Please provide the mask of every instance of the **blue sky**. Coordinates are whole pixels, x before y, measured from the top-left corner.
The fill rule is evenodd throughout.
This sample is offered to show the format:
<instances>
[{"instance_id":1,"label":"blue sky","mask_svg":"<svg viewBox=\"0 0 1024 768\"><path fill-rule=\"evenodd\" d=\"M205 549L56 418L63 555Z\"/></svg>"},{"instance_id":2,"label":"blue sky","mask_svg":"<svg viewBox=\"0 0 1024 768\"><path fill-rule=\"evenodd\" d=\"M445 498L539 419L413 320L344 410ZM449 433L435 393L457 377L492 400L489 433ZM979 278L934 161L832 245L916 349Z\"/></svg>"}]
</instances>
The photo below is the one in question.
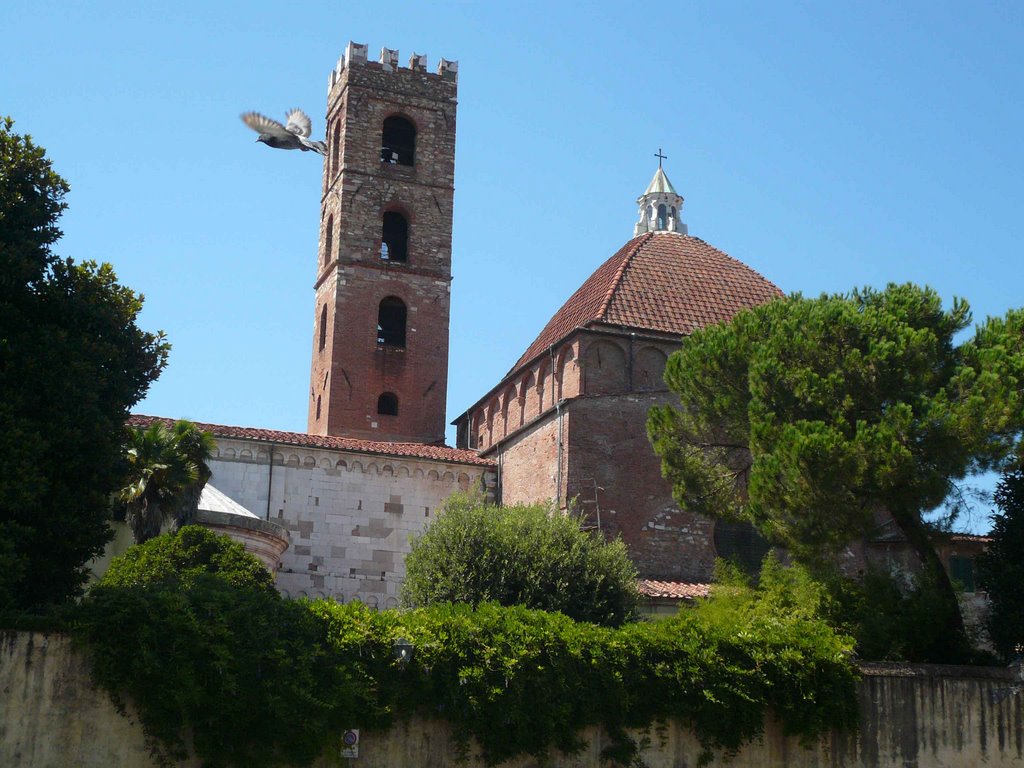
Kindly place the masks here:
<instances>
[{"instance_id":1,"label":"blue sky","mask_svg":"<svg viewBox=\"0 0 1024 768\"><path fill-rule=\"evenodd\" d=\"M8 0L0 11L0 108L43 145L71 185L62 254L112 262L123 282L146 294L143 327L166 330L173 348L169 367L136 410L157 415L301 431L305 429L321 168L316 155L269 151L237 118L248 109L278 117L295 105L313 116L315 138L323 137L327 76L349 40L399 49L403 64L413 52L460 61L448 419L467 408L503 375L573 289L632 235L636 198L652 176L659 146L669 155L665 170L686 201L683 217L691 232L755 268L786 291L813 294L909 280L969 299L978 319L1024 304L1018 238L1024 204L1023 5L1014 3L488 3L57 2Z\"/></svg>"}]
</instances>

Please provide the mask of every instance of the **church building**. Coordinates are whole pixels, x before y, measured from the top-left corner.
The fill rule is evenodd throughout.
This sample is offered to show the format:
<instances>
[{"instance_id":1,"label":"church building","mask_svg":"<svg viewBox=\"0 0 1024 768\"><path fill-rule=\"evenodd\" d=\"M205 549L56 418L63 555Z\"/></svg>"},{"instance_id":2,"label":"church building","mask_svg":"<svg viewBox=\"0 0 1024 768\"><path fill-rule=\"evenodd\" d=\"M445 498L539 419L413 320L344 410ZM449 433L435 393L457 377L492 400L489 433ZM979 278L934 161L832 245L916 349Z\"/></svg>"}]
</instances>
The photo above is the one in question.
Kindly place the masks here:
<instances>
[{"instance_id":1,"label":"church building","mask_svg":"<svg viewBox=\"0 0 1024 768\"><path fill-rule=\"evenodd\" d=\"M754 271L688 232L681 219L684 202L660 166L638 202L639 212L633 238L602 264L555 314L503 379L455 421L459 448L473 448L500 466L499 497L505 504L553 499L564 509L574 502L590 524L609 536L621 535L642 576L649 580L706 583L711 578L716 555L734 553L715 550L733 545L737 526L721 525L716 538L713 521L678 509L646 433L646 415L652 406L674 402L662 379L667 357L696 329L730 319L736 312L782 295L778 288Z\"/></svg>"},{"instance_id":2,"label":"church building","mask_svg":"<svg viewBox=\"0 0 1024 768\"><path fill-rule=\"evenodd\" d=\"M409 545L453 492L474 490L499 503L551 502L584 513L587 525L609 537L621 536L642 577L641 590L654 606L706 594L716 556L730 557L756 568L768 546L749 526L716 522L679 509L645 432L648 409L674 400L662 379L667 358L691 332L783 295L776 286L742 263L687 232L681 197L660 165L640 198L632 237L593 272L552 317L504 377L456 418L457 448L444 446L448 361L458 64L441 58L435 72L427 72L427 57L415 54L401 67L397 51L384 48L377 61L369 61L366 45L350 43L328 80L327 127L318 252L311 264L315 294L307 432L299 433L199 423L216 438L206 518L258 548L265 561L279 556L277 584L286 595L358 600L380 608L396 607ZM131 424L146 426L155 418L134 415Z\"/></svg>"}]
</instances>

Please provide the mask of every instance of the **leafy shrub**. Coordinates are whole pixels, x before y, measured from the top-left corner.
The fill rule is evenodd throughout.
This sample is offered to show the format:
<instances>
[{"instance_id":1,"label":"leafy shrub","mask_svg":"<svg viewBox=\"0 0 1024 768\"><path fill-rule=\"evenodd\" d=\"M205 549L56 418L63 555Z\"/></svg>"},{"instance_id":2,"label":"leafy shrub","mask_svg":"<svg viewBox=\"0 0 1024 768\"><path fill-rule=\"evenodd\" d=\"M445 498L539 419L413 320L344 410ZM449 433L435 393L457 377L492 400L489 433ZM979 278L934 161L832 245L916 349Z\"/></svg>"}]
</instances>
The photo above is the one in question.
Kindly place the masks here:
<instances>
[{"instance_id":1,"label":"leafy shrub","mask_svg":"<svg viewBox=\"0 0 1024 768\"><path fill-rule=\"evenodd\" d=\"M421 537L413 542L411 552L406 558L406 579L403 586L403 601L408 605L424 606L447 602L478 604L493 601L506 606L521 605L536 609L561 612L573 619L615 627L637 616L636 571L621 540L606 542L602 535L581 530L579 517L542 505L494 506L467 495L453 495Z\"/></svg>"},{"instance_id":2,"label":"leafy shrub","mask_svg":"<svg viewBox=\"0 0 1024 768\"><path fill-rule=\"evenodd\" d=\"M949 632L945 618L945 600L929 574L910 576L895 576L872 566L858 579L845 578L834 572L825 574L823 578L830 595L828 606L823 615L836 629L854 637L856 653L862 658L879 661L903 661L921 663L972 663L981 659L962 635Z\"/></svg>"},{"instance_id":3,"label":"leafy shrub","mask_svg":"<svg viewBox=\"0 0 1024 768\"><path fill-rule=\"evenodd\" d=\"M274 591L272 575L258 559L246 551L243 545L199 525L181 527L177 532L165 534L131 547L114 559L98 584L109 587L130 587L171 581L188 588L201 574L214 574L231 585Z\"/></svg>"}]
</instances>

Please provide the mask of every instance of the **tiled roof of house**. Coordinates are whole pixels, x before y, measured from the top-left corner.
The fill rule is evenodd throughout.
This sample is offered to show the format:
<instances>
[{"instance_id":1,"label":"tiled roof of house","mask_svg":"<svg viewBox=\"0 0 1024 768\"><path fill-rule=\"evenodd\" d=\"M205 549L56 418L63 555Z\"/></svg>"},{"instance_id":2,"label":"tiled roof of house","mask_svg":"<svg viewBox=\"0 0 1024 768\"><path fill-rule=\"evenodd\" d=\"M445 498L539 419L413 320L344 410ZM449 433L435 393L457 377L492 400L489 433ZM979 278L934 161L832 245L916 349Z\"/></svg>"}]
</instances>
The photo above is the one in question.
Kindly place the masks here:
<instances>
[{"instance_id":1,"label":"tiled roof of house","mask_svg":"<svg viewBox=\"0 0 1024 768\"><path fill-rule=\"evenodd\" d=\"M493 460L481 458L475 451L455 449L449 447L414 443L393 443L332 436L324 436L246 427L230 426L196 422L200 429L210 432L216 437L247 439L278 444L348 451L397 457L426 459L488 467L497 466ZM174 424L174 419L133 414L129 418L128 423L133 426L146 427L155 421L160 421L169 426Z\"/></svg>"},{"instance_id":2,"label":"tiled roof of house","mask_svg":"<svg viewBox=\"0 0 1024 768\"><path fill-rule=\"evenodd\" d=\"M691 600L708 596L710 589L710 584L651 580L641 578L637 583L639 591L643 596L651 598L666 598L686 600Z\"/></svg>"},{"instance_id":3,"label":"tiled roof of house","mask_svg":"<svg viewBox=\"0 0 1024 768\"><path fill-rule=\"evenodd\" d=\"M633 238L595 271L555 314L511 370L514 371L579 328L595 325L612 325L685 336L702 327L727 320L740 310L764 303L782 295L778 288L755 271L698 238L671 232L652 232Z\"/></svg>"}]
</instances>

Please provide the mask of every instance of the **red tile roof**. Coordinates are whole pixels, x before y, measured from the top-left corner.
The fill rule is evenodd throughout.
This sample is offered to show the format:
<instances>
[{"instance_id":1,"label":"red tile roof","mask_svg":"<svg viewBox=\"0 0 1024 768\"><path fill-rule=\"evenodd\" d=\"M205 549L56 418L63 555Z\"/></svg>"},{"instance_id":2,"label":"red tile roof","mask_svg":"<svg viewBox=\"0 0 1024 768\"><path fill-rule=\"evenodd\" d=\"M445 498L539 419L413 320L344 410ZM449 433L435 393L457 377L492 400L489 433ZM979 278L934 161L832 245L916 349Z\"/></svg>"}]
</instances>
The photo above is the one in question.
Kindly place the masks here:
<instances>
[{"instance_id":1,"label":"red tile roof","mask_svg":"<svg viewBox=\"0 0 1024 768\"><path fill-rule=\"evenodd\" d=\"M449 447L414 443L397 443L373 441L333 436L324 436L246 427L241 427L195 422L200 429L210 432L216 437L247 439L286 445L350 451L360 453L397 457L426 459L488 467L497 466L493 460L481 458L475 451L455 449ZM174 419L133 414L127 419L130 426L146 427L158 420L169 426L175 423Z\"/></svg>"},{"instance_id":2,"label":"red tile roof","mask_svg":"<svg viewBox=\"0 0 1024 768\"><path fill-rule=\"evenodd\" d=\"M704 583L695 583L663 581L640 579L637 583L641 595L651 598L668 598L686 600L690 600L707 597L710 591L710 584Z\"/></svg>"},{"instance_id":3,"label":"red tile roof","mask_svg":"<svg viewBox=\"0 0 1024 768\"><path fill-rule=\"evenodd\" d=\"M620 326L685 336L699 328L729 319L740 310L764 303L782 295L778 288L755 271L698 238L667 232L654 232L635 237L595 271L556 313L511 370L516 370L579 328L597 324Z\"/></svg>"}]
</instances>

